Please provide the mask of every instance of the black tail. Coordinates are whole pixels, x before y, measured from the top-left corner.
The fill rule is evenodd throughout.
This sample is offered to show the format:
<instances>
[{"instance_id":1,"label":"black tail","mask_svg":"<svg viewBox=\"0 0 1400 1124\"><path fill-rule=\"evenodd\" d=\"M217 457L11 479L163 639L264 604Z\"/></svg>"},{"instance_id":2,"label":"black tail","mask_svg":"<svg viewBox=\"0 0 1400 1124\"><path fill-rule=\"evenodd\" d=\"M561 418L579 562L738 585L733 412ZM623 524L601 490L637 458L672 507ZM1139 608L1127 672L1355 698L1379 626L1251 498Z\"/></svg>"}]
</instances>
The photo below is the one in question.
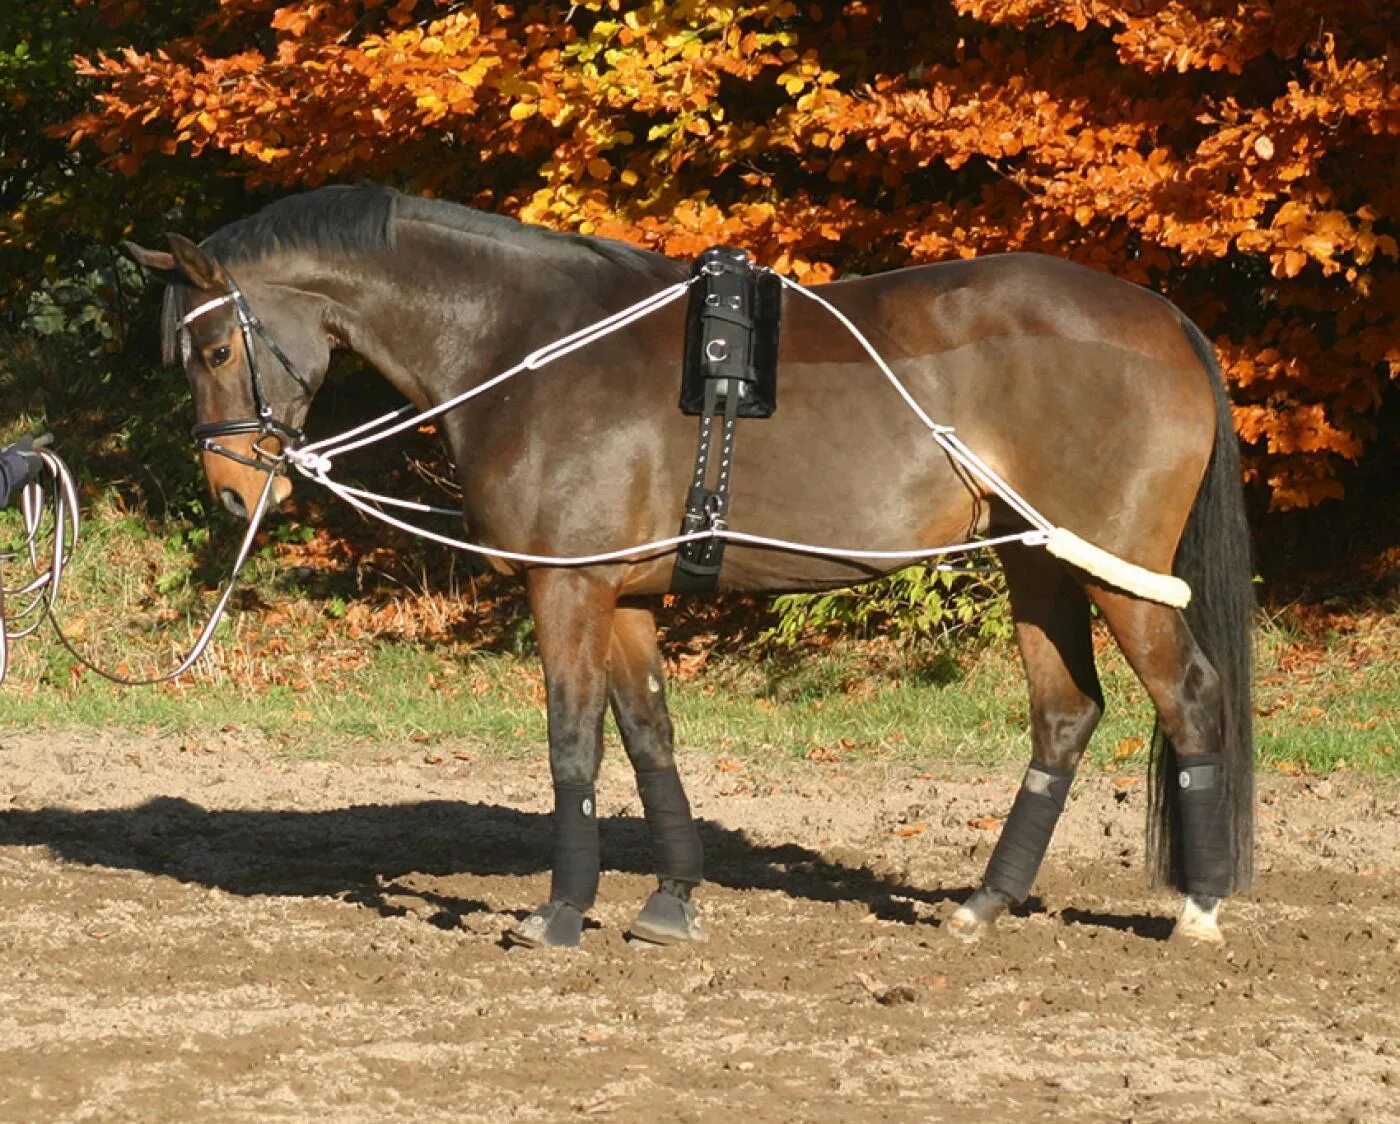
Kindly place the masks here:
<instances>
[{"instance_id":1,"label":"black tail","mask_svg":"<svg viewBox=\"0 0 1400 1124\"><path fill-rule=\"evenodd\" d=\"M1183 318L1183 328L1211 378L1216 404L1216 436L1214 448L1176 555L1173 572L1189 584L1193 596L1184 613L1189 629L1219 676L1223 703L1219 747L1224 756L1226 792L1231 822L1234 891L1247 889L1253 877L1254 760L1251 685L1254 611L1250 538L1245 512L1238 441L1233 426L1228 396L1212 344L1195 325ZM1158 726L1153 735L1148 822L1148 862L1158 879L1185 891L1175 769L1170 745Z\"/></svg>"}]
</instances>

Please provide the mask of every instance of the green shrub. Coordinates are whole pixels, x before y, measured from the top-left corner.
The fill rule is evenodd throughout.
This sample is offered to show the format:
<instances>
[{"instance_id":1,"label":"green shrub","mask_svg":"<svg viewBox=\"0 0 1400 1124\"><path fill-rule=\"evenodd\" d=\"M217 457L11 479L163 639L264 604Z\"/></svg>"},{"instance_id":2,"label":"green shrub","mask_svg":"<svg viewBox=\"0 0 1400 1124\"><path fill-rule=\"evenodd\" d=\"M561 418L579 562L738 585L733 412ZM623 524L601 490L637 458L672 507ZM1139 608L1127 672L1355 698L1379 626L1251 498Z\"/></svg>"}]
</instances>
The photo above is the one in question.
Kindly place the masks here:
<instances>
[{"instance_id":1,"label":"green shrub","mask_svg":"<svg viewBox=\"0 0 1400 1124\"><path fill-rule=\"evenodd\" d=\"M838 632L866 639L881 635L903 646L927 642L984 645L1010 637L1012 628L1003 575L998 567L969 564L968 570L945 570L928 563L912 566L863 585L823 593L783 595L773 602L779 620L762 637L780 647L791 647L813 634Z\"/></svg>"}]
</instances>

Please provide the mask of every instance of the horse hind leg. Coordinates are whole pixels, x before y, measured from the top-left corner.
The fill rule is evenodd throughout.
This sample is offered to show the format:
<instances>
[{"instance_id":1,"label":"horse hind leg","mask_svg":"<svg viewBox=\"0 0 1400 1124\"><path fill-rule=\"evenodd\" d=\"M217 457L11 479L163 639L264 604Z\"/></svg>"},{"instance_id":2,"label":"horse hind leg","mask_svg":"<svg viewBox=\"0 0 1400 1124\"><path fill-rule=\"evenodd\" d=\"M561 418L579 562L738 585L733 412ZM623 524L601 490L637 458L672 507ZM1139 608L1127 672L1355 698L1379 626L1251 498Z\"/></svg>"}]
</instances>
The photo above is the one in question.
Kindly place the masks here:
<instances>
[{"instance_id":1,"label":"horse hind leg","mask_svg":"<svg viewBox=\"0 0 1400 1124\"><path fill-rule=\"evenodd\" d=\"M1149 859L1159 875L1186 895L1172 936L1211 944L1224 941L1216 918L1219 904L1243 879L1236 853L1249 830L1252 789L1248 767L1239 765L1226 742L1225 702L1219 674L1200 647L1181 611L1092 585L1089 592L1133 670L1142 681L1156 709L1149 822Z\"/></svg>"},{"instance_id":2,"label":"horse hind leg","mask_svg":"<svg viewBox=\"0 0 1400 1124\"><path fill-rule=\"evenodd\" d=\"M674 759L674 734L666 703L664 677L653 614L640 606L620 606L614 618L609 658L608 689L612 709L635 774L652 843L658 886L628 931L634 942L663 945L706 939L691 893L703 880L703 853L699 835Z\"/></svg>"},{"instance_id":3,"label":"horse hind leg","mask_svg":"<svg viewBox=\"0 0 1400 1124\"><path fill-rule=\"evenodd\" d=\"M1103 698L1094 663L1091 640L1089 605L1082 590L1062 564L1042 551L1011 545L1000 552L1008 584L1017 641L1027 677L1030 699L1032 758L979 888L948 921L948 932L962 940L974 940L986 933L1003 912L1027 899L1065 802L1077 766L1103 711Z\"/></svg>"}]
</instances>

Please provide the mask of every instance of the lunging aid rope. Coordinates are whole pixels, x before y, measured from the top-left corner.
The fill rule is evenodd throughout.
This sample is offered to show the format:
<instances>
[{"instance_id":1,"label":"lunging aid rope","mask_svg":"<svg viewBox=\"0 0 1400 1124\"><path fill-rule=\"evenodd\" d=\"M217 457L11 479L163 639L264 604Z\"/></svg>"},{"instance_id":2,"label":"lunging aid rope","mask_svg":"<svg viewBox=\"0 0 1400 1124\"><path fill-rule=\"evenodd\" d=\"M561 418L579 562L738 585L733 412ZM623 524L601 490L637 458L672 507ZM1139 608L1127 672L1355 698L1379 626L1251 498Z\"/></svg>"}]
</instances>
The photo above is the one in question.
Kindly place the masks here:
<instances>
[{"instance_id":1,"label":"lunging aid rope","mask_svg":"<svg viewBox=\"0 0 1400 1124\"><path fill-rule=\"evenodd\" d=\"M535 371L686 296L696 278L674 284L610 316L530 353L519 363L467 391L421 412L410 405L383 415L340 435L284 450L282 458L358 510L399 529L437 543L514 564L577 567L654 558L693 544L718 541L859 561L911 563L1010 543L1044 547L1052 554L1121 589L1169 606L1184 607L1190 599L1190 588L1176 576L1154 572L1117 557L1048 520L958 437L954 428L931 418L861 331L845 314L816 292L765 268L785 288L818 304L851 334L943 451L959 467L1004 502L1030 526L1022 532L933 548L881 551L791 541L734 530L722 517L703 527L642 544L594 554L564 556L531 554L494 548L434 532L388 513L385 505L418 513L460 517L461 511L408 501L345 485L330 478L335 457L423 424L527 371Z\"/></svg>"},{"instance_id":2,"label":"lunging aid rope","mask_svg":"<svg viewBox=\"0 0 1400 1124\"><path fill-rule=\"evenodd\" d=\"M270 473L250 519L231 573L211 615L189 652L171 671L147 678L127 677L97 665L75 647L61 627L54 610L65 574L81 532L80 507L72 472L62 458L45 447L33 449L43 464L41 477L26 484L20 496L25 539L20 549L0 554L0 683L7 675L11 642L34 633L47 618L61 644L78 662L102 678L124 686L152 685L176 678L188 670L206 650L230 600L239 575L249 555L278 474ZM33 576L14 590L5 586L3 568L25 557Z\"/></svg>"},{"instance_id":3,"label":"lunging aid rope","mask_svg":"<svg viewBox=\"0 0 1400 1124\"><path fill-rule=\"evenodd\" d=\"M438 417L526 372L536 371L686 296L697 277L671 286L527 355L520 363L424 412L405 406L334 437L303 445L287 439L280 453L255 461L235 457L267 473L265 484L251 515L230 575L210 617L188 654L170 672L147 678L129 678L97 666L76 649L60 627L53 609L80 530L79 506L72 474L61 458L47 448L34 448L49 485L35 479L24 486L21 502L25 536L21 550L0 554L0 682L6 675L11 641L32 634L47 618L69 654L98 675L121 685L151 685L186 673L207 648L226 609L269 504L275 481L290 465L367 515L424 539L494 559L526 565L580 567L650 559L682 550L703 561L695 547L724 542L861 562L913 562L1012 543L1045 547L1050 553L1119 588L1152 601L1183 608L1189 601L1190 589L1180 578L1150 571L1113 555L1049 521L959 438L954 429L931 418L855 324L823 296L765 268L765 282L776 283L820 306L848 331L953 463L1004 502L1029 525L1023 532L932 548L882 551L792 541L735 530L726 523L727 511L715 509L708 521L688 519L681 534L609 551L573 556L540 555L494 548L434 532L391 514L386 506L417 513L460 517L460 511L374 493L335 481L331 476L336 456L386 439ZM265 333L238 290L201 305L181 318L180 330L211 310L233 302L238 308L251 365L250 332ZM34 576L12 590L4 586L3 567L26 556ZM237 423L240 433L248 425L267 425L286 439L295 433L277 425L264 406L258 419ZM288 359L272 344L274 353L294 376ZM214 443L205 443L206 450L232 455ZM49 545L41 552L47 524Z\"/></svg>"}]
</instances>

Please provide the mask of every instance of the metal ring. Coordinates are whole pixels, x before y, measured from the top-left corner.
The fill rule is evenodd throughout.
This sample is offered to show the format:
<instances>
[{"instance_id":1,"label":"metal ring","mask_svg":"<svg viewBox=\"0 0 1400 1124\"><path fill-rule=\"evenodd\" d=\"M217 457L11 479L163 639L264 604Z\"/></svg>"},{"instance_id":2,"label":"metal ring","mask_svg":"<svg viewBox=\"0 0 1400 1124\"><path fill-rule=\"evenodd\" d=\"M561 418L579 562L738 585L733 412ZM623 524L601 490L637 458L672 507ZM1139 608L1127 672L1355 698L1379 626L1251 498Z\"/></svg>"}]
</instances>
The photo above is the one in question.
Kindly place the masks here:
<instances>
[{"instance_id":1,"label":"metal ring","mask_svg":"<svg viewBox=\"0 0 1400 1124\"><path fill-rule=\"evenodd\" d=\"M730 356L727 340L723 338L716 338L707 342L705 346L705 356L708 361L714 363L724 362Z\"/></svg>"}]
</instances>

